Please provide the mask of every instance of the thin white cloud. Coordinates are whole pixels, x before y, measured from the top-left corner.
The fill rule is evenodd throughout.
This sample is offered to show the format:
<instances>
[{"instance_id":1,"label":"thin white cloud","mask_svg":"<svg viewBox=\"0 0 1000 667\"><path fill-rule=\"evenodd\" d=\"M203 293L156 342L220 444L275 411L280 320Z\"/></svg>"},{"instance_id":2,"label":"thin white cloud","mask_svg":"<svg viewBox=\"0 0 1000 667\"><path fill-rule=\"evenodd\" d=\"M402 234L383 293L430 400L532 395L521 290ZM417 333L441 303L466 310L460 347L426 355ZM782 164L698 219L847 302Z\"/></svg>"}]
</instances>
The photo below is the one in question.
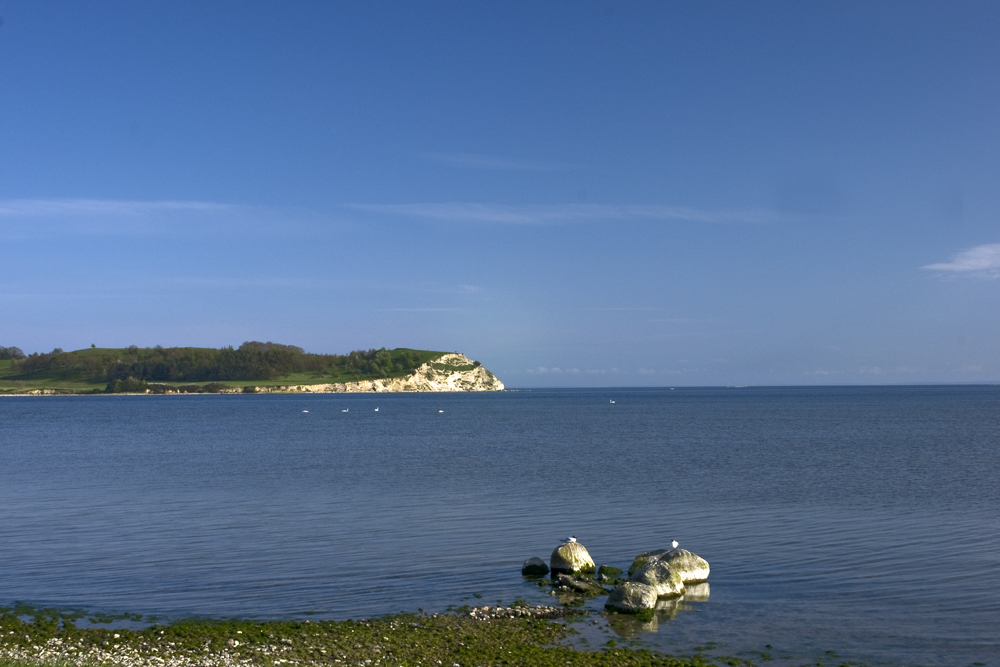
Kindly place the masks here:
<instances>
[{"instance_id":1,"label":"thin white cloud","mask_svg":"<svg viewBox=\"0 0 1000 667\"><path fill-rule=\"evenodd\" d=\"M478 169L508 171L564 171L579 168L573 165L558 163L514 160L493 156L458 153L428 153L423 155L424 158L456 167Z\"/></svg>"},{"instance_id":2,"label":"thin white cloud","mask_svg":"<svg viewBox=\"0 0 1000 667\"><path fill-rule=\"evenodd\" d=\"M146 201L83 199L16 199L12 200L0 200L0 217L9 218L20 218L62 216L136 216L159 212L188 211L208 212L233 210L233 206L209 202L189 201Z\"/></svg>"},{"instance_id":3,"label":"thin white cloud","mask_svg":"<svg viewBox=\"0 0 1000 667\"><path fill-rule=\"evenodd\" d=\"M461 308L447 307L440 308L390 308L376 309L376 312L442 312L463 310Z\"/></svg>"},{"instance_id":4,"label":"thin white cloud","mask_svg":"<svg viewBox=\"0 0 1000 667\"><path fill-rule=\"evenodd\" d=\"M660 307L589 307L587 308L581 308L582 311L598 311L602 312L609 311L658 311L663 309Z\"/></svg>"},{"instance_id":5,"label":"thin white cloud","mask_svg":"<svg viewBox=\"0 0 1000 667\"><path fill-rule=\"evenodd\" d=\"M254 208L199 201L148 201L93 199L13 199L0 201L0 228L7 239L26 239L59 236L99 236L195 233L201 235L212 230L237 227L244 230L251 219L262 218L263 211Z\"/></svg>"},{"instance_id":6,"label":"thin white cloud","mask_svg":"<svg viewBox=\"0 0 1000 667\"><path fill-rule=\"evenodd\" d=\"M529 225L599 222L612 220L625 221L655 220L712 223L765 223L779 220L780 216L776 212L765 210L708 210L666 205L613 205L591 204L531 205L514 206L494 204L453 202L448 203L388 204L348 204L348 208L371 213L420 218L448 222Z\"/></svg>"},{"instance_id":7,"label":"thin white cloud","mask_svg":"<svg viewBox=\"0 0 1000 667\"><path fill-rule=\"evenodd\" d=\"M995 278L1000 277L1000 243L980 245L959 253L953 256L950 262L930 264L921 268L935 271L976 275Z\"/></svg>"},{"instance_id":8,"label":"thin white cloud","mask_svg":"<svg viewBox=\"0 0 1000 667\"><path fill-rule=\"evenodd\" d=\"M152 283L193 287L194 288L285 288L298 289L321 288L335 286L340 282L329 280L321 280L309 278L284 278L280 277L262 278L248 278L197 276L172 276L157 279Z\"/></svg>"}]
</instances>

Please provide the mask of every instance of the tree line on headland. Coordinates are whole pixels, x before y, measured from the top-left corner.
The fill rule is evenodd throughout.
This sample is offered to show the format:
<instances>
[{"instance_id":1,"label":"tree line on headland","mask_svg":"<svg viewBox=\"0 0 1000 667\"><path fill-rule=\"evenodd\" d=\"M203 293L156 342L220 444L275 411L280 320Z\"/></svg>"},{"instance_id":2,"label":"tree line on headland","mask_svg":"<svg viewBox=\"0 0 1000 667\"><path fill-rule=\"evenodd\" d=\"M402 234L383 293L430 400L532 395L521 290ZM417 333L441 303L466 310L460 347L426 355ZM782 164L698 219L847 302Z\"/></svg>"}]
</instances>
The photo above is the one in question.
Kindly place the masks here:
<instances>
[{"instance_id":1,"label":"tree line on headland","mask_svg":"<svg viewBox=\"0 0 1000 667\"><path fill-rule=\"evenodd\" d=\"M330 376L334 377L383 378L412 372L429 358L427 353L406 349L388 350L384 349L356 350L344 355L310 354L299 347L268 342L248 341L235 349L231 346L219 349L209 348L171 347L108 349L91 348L67 353L58 347L51 352L26 355L18 348L0 348L1 358L11 359L11 371L19 377L57 374L63 377L76 377L92 382L124 383L147 382L201 382L269 380L295 373L308 373L316 377Z\"/></svg>"},{"instance_id":2,"label":"tree line on headland","mask_svg":"<svg viewBox=\"0 0 1000 667\"><path fill-rule=\"evenodd\" d=\"M15 346L9 347L0 346L0 360L17 360L24 359L26 356L21 349Z\"/></svg>"}]
</instances>

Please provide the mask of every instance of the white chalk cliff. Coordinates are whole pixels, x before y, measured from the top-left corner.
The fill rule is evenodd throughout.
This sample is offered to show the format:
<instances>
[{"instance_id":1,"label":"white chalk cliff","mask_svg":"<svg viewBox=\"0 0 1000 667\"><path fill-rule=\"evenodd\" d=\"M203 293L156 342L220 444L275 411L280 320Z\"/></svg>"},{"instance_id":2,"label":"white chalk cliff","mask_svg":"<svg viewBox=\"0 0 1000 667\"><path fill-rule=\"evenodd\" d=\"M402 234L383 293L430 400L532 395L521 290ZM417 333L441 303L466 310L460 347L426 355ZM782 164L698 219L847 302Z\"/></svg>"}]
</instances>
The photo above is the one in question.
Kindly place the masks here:
<instances>
[{"instance_id":1,"label":"white chalk cliff","mask_svg":"<svg viewBox=\"0 0 1000 667\"><path fill-rule=\"evenodd\" d=\"M453 392L476 391L503 391L504 384L482 365L458 353L449 353L423 364L408 376L339 383L311 384L271 386L256 386L253 393L347 393L370 392ZM247 390L240 387L232 387L220 393L242 393Z\"/></svg>"}]
</instances>

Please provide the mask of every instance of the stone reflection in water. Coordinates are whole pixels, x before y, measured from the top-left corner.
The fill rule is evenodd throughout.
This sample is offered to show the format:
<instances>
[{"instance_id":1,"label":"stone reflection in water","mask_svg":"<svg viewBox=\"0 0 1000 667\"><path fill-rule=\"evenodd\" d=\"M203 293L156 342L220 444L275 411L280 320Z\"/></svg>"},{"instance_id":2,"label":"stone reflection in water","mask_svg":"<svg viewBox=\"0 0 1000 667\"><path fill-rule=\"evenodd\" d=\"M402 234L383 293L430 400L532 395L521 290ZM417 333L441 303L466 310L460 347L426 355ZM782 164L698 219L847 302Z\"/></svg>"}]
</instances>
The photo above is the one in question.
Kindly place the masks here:
<instances>
[{"instance_id":1,"label":"stone reflection in water","mask_svg":"<svg viewBox=\"0 0 1000 667\"><path fill-rule=\"evenodd\" d=\"M690 609L691 607L682 606L680 598L673 599L661 599L657 601L655 612L655 617L658 621L665 622L674 619L681 608Z\"/></svg>"},{"instance_id":2,"label":"stone reflection in water","mask_svg":"<svg viewBox=\"0 0 1000 667\"><path fill-rule=\"evenodd\" d=\"M685 602L703 602L708 600L710 593L710 588L707 582L688 585L683 596L679 598L657 600L655 609L651 618L644 618L627 614L608 614L609 627L619 636L626 639L637 639L644 633L657 633L660 623L665 623L675 618L680 611L694 608Z\"/></svg>"},{"instance_id":3,"label":"stone reflection in water","mask_svg":"<svg viewBox=\"0 0 1000 667\"><path fill-rule=\"evenodd\" d=\"M612 630L620 637L627 639L634 639L639 637L644 633L653 633L657 632L659 623L658 619L655 615L651 618L647 619L627 614L621 614L613 613L608 615L608 623Z\"/></svg>"},{"instance_id":4,"label":"stone reflection in water","mask_svg":"<svg viewBox=\"0 0 1000 667\"><path fill-rule=\"evenodd\" d=\"M708 582L700 582L702 583L691 584L686 586L683 598L684 601L699 602L703 602L708 600L710 593L710 586Z\"/></svg>"}]
</instances>

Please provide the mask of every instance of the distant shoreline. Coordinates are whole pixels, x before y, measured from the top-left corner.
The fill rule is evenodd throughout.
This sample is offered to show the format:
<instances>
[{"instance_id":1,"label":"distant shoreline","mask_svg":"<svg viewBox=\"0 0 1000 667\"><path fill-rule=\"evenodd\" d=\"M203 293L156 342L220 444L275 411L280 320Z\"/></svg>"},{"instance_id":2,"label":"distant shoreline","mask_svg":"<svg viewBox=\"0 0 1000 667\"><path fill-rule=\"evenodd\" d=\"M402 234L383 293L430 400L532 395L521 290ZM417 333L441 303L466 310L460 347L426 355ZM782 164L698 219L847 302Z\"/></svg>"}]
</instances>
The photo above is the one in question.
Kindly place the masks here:
<instances>
[{"instance_id":1,"label":"distant shoreline","mask_svg":"<svg viewBox=\"0 0 1000 667\"><path fill-rule=\"evenodd\" d=\"M503 391L504 384L481 364L460 353L443 353L406 350L380 351L373 354L376 360L382 355L391 361L393 354L416 364L420 358L427 359L408 372L397 363L396 376L375 365L375 377L337 381L315 382L323 376L315 374L310 377L273 375L274 380L259 379L190 382L181 379L171 382L149 381L150 369L145 367L136 370L135 375L118 375L102 390L91 380L68 383L58 374L58 369L45 371L50 376L30 387L19 375L8 376L7 386L0 385L1 395L39 396L86 395L255 394L286 393L293 394L326 393L394 393ZM88 353L88 350L55 354L37 363L54 363L63 357ZM37 386L45 382L64 386ZM223 351L229 355L238 352Z\"/></svg>"}]
</instances>

